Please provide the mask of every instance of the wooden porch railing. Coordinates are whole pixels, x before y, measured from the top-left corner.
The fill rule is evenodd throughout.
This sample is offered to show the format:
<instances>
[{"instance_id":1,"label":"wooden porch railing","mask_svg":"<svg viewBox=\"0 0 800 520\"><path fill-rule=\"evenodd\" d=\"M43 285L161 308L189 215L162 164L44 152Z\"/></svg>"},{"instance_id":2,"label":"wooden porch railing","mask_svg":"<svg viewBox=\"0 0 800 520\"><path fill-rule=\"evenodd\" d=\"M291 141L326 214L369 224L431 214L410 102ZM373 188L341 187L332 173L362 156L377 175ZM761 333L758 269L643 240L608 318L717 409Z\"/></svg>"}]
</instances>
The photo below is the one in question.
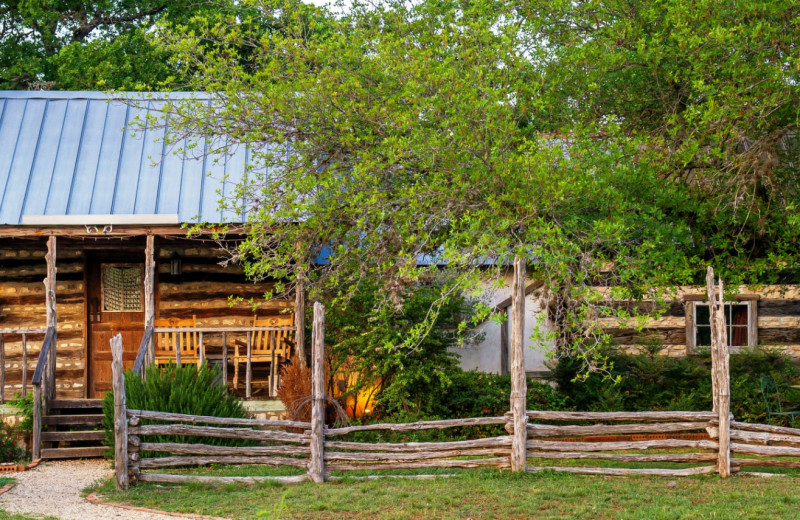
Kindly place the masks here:
<instances>
[{"instance_id":1,"label":"wooden porch railing","mask_svg":"<svg viewBox=\"0 0 800 520\"><path fill-rule=\"evenodd\" d=\"M33 399L33 421L32 444L32 456L34 460L41 458L42 408L47 409L49 399L55 395L55 357L50 354L54 347L56 332L56 327L48 327L39 355L36 367L31 382L34 390Z\"/></svg>"},{"instance_id":2,"label":"wooden porch railing","mask_svg":"<svg viewBox=\"0 0 800 520\"><path fill-rule=\"evenodd\" d=\"M147 328L138 349L133 368L133 372L143 376L147 367L153 364L155 360L153 344L157 339L158 335L171 335L174 342L174 361L178 366L187 360L182 358L181 349L182 342L188 337L197 338L197 350L200 363L207 361L206 341L208 334L217 334L221 336L221 355L220 360L222 372L222 379L227 385L228 375L228 334L247 337L246 347L247 359L245 379L245 391L248 398L252 396L252 336L258 332L274 332L295 331L295 327L290 326L278 327L259 327L249 326L227 327L152 327ZM277 381L277 370L271 370L269 380L269 395L274 396ZM278 360L273 356L272 362L274 367Z\"/></svg>"},{"instance_id":3,"label":"wooden porch railing","mask_svg":"<svg viewBox=\"0 0 800 520\"><path fill-rule=\"evenodd\" d=\"M0 403L6 403L5 387L8 380L6 361L7 363L6 340L7 336L21 336L21 346L22 344L20 366L21 372L20 376L21 392L22 397L26 397L28 392L28 337L35 335L46 335L48 329L20 328L18 329L6 328L0 330Z\"/></svg>"}]
</instances>

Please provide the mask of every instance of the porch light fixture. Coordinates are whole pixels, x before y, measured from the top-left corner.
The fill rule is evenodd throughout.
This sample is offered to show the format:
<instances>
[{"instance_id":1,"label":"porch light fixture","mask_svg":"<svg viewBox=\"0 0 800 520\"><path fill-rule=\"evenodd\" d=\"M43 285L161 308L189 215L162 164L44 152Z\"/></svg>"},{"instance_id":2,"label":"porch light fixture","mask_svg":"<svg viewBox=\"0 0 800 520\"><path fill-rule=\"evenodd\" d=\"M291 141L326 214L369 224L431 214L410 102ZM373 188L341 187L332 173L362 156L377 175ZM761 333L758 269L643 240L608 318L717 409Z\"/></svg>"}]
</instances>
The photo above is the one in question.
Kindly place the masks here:
<instances>
[{"instance_id":1,"label":"porch light fixture","mask_svg":"<svg viewBox=\"0 0 800 520\"><path fill-rule=\"evenodd\" d=\"M180 276L182 272L182 261L181 257L176 253L178 252L173 252L170 258L170 274L173 276Z\"/></svg>"}]
</instances>

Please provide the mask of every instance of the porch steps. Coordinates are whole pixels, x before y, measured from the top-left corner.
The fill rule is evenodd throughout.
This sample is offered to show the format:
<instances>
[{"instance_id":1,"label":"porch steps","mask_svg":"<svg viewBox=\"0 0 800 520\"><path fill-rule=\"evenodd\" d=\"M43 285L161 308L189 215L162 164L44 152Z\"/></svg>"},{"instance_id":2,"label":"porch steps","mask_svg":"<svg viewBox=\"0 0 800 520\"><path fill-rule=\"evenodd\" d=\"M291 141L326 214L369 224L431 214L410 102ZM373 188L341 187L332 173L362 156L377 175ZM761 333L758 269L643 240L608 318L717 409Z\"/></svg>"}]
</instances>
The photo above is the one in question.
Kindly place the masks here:
<instances>
[{"instance_id":1,"label":"porch steps","mask_svg":"<svg viewBox=\"0 0 800 520\"><path fill-rule=\"evenodd\" d=\"M42 424L47 425L98 425L102 424L103 416L102 414L84 414L82 415L48 415L42 417Z\"/></svg>"},{"instance_id":2,"label":"porch steps","mask_svg":"<svg viewBox=\"0 0 800 520\"><path fill-rule=\"evenodd\" d=\"M82 458L101 458L106 448L101 446L99 447L80 447L58 448L43 448L41 452L42 459L48 460L55 459Z\"/></svg>"},{"instance_id":3,"label":"porch steps","mask_svg":"<svg viewBox=\"0 0 800 520\"><path fill-rule=\"evenodd\" d=\"M72 441L101 441L105 439L105 432L101 430L93 431L92 429L87 431L46 431L42 432L41 437L42 441L49 442L59 442L63 441L67 442Z\"/></svg>"},{"instance_id":4,"label":"porch steps","mask_svg":"<svg viewBox=\"0 0 800 520\"><path fill-rule=\"evenodd\" d=\"M57 399L50 402L50 409L74 409L85 408L102 409L102 399Z\"/></svg>"},{"instance_id":5,"label":"porch steps","mask_svg":"<svg viewBox=\"0 0 800 520\"><path fill-rule=\"evenodd\" d=\"M105 435L102 426L103 417L102 410L102 399L62 399L50 401L48 408L48 414L42 416L42 424L47 426L46 430L42 432L42 449L41 454L43 459L90 458L102 457L106 449L103 445Z\"/></svg>"}]
</instances>

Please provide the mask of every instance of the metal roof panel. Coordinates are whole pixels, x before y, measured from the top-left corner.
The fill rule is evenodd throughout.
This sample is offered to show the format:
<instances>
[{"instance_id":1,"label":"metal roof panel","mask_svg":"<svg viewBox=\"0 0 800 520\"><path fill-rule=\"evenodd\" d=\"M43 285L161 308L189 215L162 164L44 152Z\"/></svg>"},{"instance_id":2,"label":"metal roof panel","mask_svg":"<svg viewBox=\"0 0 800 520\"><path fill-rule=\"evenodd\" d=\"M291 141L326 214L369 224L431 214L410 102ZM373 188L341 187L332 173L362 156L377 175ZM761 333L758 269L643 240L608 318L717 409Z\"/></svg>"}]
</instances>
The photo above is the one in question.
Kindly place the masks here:
<instances>
[{"instance_id":1,"label":"metal roof panel","mask_svg":"<svg viewBox=\"0 0 800 520\"><path fill-rule=\"evenodd\" d=\"M169 127L169 116L160 112L166 99L194 99L210 103L212 98L208 93L125 93L112 95L102 92L0 91L0 225L20 225L26 216L28 222L35 222L38 215L179 215L180 222L241 222L243 217L233 211L220 212L219 195L229 196L243 176L249 159L245 145L234 146L228 154L204 154L209 148L202 137L195 137L172 144L164 142L165 127ZM159 125L141 126L147 112L160 116Z\"/></svg>"},{"instance_id":2,"label":"metal roof panel","mask_svg":"<svg viewBox=\"0 0 800 520\"><path fill-rule=\"evenodd\" d=\"M63 136L65 116L69 100L56 100L54 101L47 101L46 112L40 128L36 153L34 157L34 163L28 178L25 195L22 199L22 214L44 214L47 198L53 175L58 153ZM43 196L27 196L33 190Z\"/></svg>"},{"instance_id":3,"label":"metal roof panel","mask_svg":"<svg viewBox=\"0 0 800 520\"><path fill-rule=\"evenodd\" d=\"M125 142L124 135L126 129L127 115L129 106L113 103L108 106L108 112L103 133L98 136L101 142L99 158L92 188L91 202L88 214L111 214L118 172L120 168L120 160L123 155Z\"/></svg>"},{"instance_id":4,"label":"metal roof panel","mask_svg":"<svg viewBox=\"0 0 800 520\"><path fill-rule=\"evenodd\" d=\"M90 213L92 195L100 157L102 139L97 137L104 134L110 105L104 102L92 101L87 101L87 111L83 125L84 129L80 144L77 162L73 170L66 209L61 213L54 207L51 214L86 214ZM67 173L61 171L61 175L68 177Z\"/></svg>"},{"instance_id":5,"label":"metal roof panel","mask_svg":"<svg viewBox=\"0 0 800 520\"><path fill-rule=\"evenodd\" d=\"M72 100L68 102L61 133L59 145L51 174L51 181L45 201L45 214L54 215L65 214L78 161L89 103L88 100ZM57 175L56 172L68 171L72 170L72 175Z\"/></svg>"},{"instance_id":6,"label":"metal roof panel","mask_svg":"<svg viewBox=\"0 0 800 520\"><path fill-rule=\"evenodd\" d=\"M36 153L38 149L43 122L48 102L39 100L31 100L26 105L20 125L20 129L15 145L11 164L5 186L0 213L0 222L19 223L23 205L31 174L36 162Z\"/></svg>"}]
</instances>

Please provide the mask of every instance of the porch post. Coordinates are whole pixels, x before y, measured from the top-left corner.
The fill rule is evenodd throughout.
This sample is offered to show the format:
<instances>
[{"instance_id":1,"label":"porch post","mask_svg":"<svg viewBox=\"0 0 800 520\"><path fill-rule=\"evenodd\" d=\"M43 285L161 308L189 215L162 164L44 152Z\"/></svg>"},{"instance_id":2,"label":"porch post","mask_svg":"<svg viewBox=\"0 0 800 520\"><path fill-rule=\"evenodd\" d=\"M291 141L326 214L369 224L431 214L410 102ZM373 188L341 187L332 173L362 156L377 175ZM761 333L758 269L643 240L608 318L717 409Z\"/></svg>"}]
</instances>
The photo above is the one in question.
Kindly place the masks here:
<instances>
[{"instance_id":1,"label":"porch post","mask_svg":"<svg viewBox=\"0 0 800 520\"><path fill-rule=\"evenodd\" d=\"M155 317L154 279L155 279L154 240L154 235L147 235L146 239L144 291L145 330L153 326ZM154 360L154 336L153 334L148 345L145 366L152 364Z\"/></svg>"},{"instance_id":2,"label":"porch post","mask_svg":"<svg viewBox=\"0 0 800 520\"><path fill-rule=\"evenodd\" d=\"M305 339L305 286L302 270L298 270L295 288L294 317L295 333L295 342L297 355L302 363L306 364Z\"/></svg>"},{"instance_id":3,"label":"porch post","mask_svg":"<svg viewBox=\"0 0 800 520\"><path fill-rule=\"evenodd\" d=\"M525 286L526 268L525 261L517 255L514 260L514 275L512 287L511 326L511 347L512 351L511 372L511 388L510 403L513 420L513 431L511 457L511 470L517 472L526 470L526 452L527 430L526 399L527 394L525 369L524 364L524 334L525 312Z\"/></svg>"},{"instance_id":4,"label":"porch post","mask_svg":"<svg viewBox=\"0 0 800 520\"><path fill-rule=\"evenodd\" d=\"M56 236L49 236L47 243L47 253L45 257L47 269L47 276L44 281L46 297L46 316L47 328L57 328L56 289ZM56 383L55 379L57 354L57 333L53 338L49 354L46 368L47 378L47 384L44 390L44 396L46 401L51 400L55 398L55 393Z\"/></svg>"}]
</instances>

